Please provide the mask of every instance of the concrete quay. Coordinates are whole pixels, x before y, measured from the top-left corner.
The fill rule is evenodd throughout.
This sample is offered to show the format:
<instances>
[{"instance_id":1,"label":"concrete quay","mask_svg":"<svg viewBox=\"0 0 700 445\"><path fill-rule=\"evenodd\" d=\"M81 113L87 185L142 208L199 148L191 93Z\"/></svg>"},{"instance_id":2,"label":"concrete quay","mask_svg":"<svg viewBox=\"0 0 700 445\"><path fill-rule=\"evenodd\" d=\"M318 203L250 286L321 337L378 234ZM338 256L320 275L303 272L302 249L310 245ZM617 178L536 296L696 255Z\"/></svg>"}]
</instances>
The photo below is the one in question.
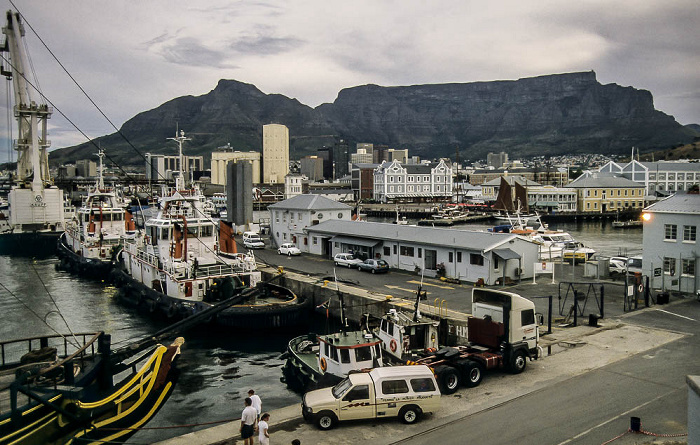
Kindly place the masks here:
<instances>
[{"instance_id":1,"label":"concrete quay","mask_svg":"<svg viewBox=\"0 0 700 445\"><path fill-rule=\"evenodd\" d=\"M322 432L304 421L298 404L271 411L270 431L272 444L289 444L294 439L300 439L302 444L352 444L370 441L374 444L388 444L419 435L423 432L437 430L443 426L499 406L507 402L608 365L681 339L687 334L635 325L627 320L629 315L618 310L608 312L615 314L600 320L597 327L587 326L587 320L580 320L578 327L562 327L555 325L552 333L543 337L541 342L546 355L543 359L528 362L527 369L521 375L513 375L503 372L488 372L479 388L463 388L453 395L443 396L442 407L438 412L426 416L416 425L403 425L395 419L372 420L341 423L334 431ZM232 422L160 442L168 445L191 444L228 444L243 443L238 433L239 422ZM413 309L413 300L390 297L380 292L369 291L350 285L339 284L340 291L366 300L368 306L385 312L388 305L397 305L409 310ZM335 284L331 286L322 278L287 272L288 285L298 281L299 291L311 292L318 303L336 293ZM526 297L557 295L560 285L551 283L551 279L544 279L534 285L530 282L495 289L502 289L518 293ZM453 292L462 296L451 301L447 316L453 320L466 319L471 300L465 297L472 285L458 285ZM655 437L626 436L615 442L620 444L641 443L673 444L686 442L683 438L666 441ZM612 293L607 304L618 306L622 301ZM428 313L434 309L429 304L421 304L421 311ZM669 307L684 302L676 298ZM274 269L265 271L272 275ZM636 311L650 311L654 308Z\"/></svg>"}]
</instances>

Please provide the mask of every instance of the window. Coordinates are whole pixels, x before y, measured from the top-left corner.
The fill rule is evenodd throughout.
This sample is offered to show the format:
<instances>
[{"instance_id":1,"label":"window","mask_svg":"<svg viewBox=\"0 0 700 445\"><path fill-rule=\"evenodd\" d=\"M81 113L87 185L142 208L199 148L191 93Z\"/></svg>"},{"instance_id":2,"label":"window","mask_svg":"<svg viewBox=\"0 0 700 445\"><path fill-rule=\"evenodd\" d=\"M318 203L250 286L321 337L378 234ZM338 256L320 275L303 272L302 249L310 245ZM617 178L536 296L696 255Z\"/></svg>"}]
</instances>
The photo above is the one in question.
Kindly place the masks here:
<instances>
[{"instance_id":1,"label":"window","mask_svg":"<svg viewBox=\"0 0 700 445\"><path fill-rule=\"evenodd\" d=\"M497 270L499 267L499 257L495 256L494 255L493 267L494 265L494 270Z\"/></svg>"},{"instance_id":2,"label":"window","mask_svg":"<svg viewBox=\"0 0 700 445\"><path fill-rule=\"evenodd\" d=\"M479 254L470 254L470 264L475 265L483 266L484 264L484 258Z\"/></svg>"},{"instance_id":3,"label":"window","mask_svg":"<svg viewBox=\"0 0 700 445\"><path fill-rule=\"evenodd\" d=\"M382 382L382 393L386 395L393 394L397 394L408 393L409 389L407 384L405 380L386 380Z\"/></svg>"},{"instance_id":4,"label":"window","mask_svg":"<svg viewBox=\"0 0 700 445\"><path fill-rule=\"evenodd\" d=\"M457 252L457 262L460 263L462 262L462 252Z\"/></svg>"},{"instance_id":5,"label":"window","mask_svg":"<svg viewBox=\"0 0 700 445\"><path fill-rule=\"evenodd\" d=\"M414 392L418 393L419 392L430 392L435 391L435 386L433 380L430 378L418 378L410 380L411 386Z\"/></svg>"},{"instance_id":6,"label":"window","mask_svg":"<svg viewBox=\"0 0 700 445\"><path fill-rule=\"evenodd\" d=\"M400 255L414 257L414 247L401 246L400 251Z\"/></svg>"},{"instance_id":7,"label":"window","mask_svg":"<svg viewBox=\"0 0 700 445\"><path fill-rule=\"evenodd\" d=\"M343 217L343 213L338 213L338 214L337 218L340 219L344 218Z\"/></svg>"},{"instance_id":8,"label":"window","mask_svg":"<svg viewBox=\"0 0 700 445\"><path fill-rule=\"evenodd\" d=\"M530 325L535 323L535 319L534 310L532 309L526 309L528 310L523 310L521 313L521 326L525 326Z\"/></svg>"},{"instance_id":9,"label":"window","mask_svg":"<svg viewBox=\"0 0 700 445\"><path fill-rule=\"evenodd\" d=\"M312 243L313 245L317 245L318 243L318 238L316 237L312 237Z\"/></svg>"},{"instance_id":10,"label":"window","mask_svg":"<svg viewBox=\"0 0 700 445\"><path fill-rule=\"evenodd\" d=\"M370 346L367 346L363 347L355 348L356 357L356 361L358 362L365 361L371 361L372 359L371 347Z\"/></svg>"},{"instance_id":11,"label":"window","mask_svg":"<svg viewBox=\"0 0 700 445\"><path fill-rule=\"evenodd\" d=\"M422 258L422 248L418 248L417 251L418 249L418 258Z\"/></svg>"},{"instance_id":12,"label":"window","mask_svg":"<svg viewBox=\"0 0 700 445\"><path fill-rule=\"evenodd\" d=\"M675 241L677 238L677 225L670 224L666 224L664 225L665 229L665 235L664 239L666 240L670 240Z\"/></svg>"},{"instance_id":13,"label":"window","mask_svg":"<svg viewBox=\"0 0 700 445\"><path fill-rule=\"evenodd\" d=\"M451 263L454 261L454 256L453 252L448 252L448 262Z\"/></svg>"},{"instance_id":14,"label":"window","mask_svg":"<svg viewBox=\"0 0 700 445\"><path fill-rule=\"evenodd\" d=\"M683 229L683 241L686 242L695 242L696 240L696 226L684 226Z\"/></svg>"},{"instance_id":15,"label":"window","mask_svg":"<svg viewBox=\"0 0 700 445\"><path fill-rule=\"evenodd\" d=\"M396 255L397 253L397 245L395 245L397 244L393 245L393 254Z\"/></svg>"},{"instance_id":16,"label":"window","mask_svg":"<svg viewBox=\"0 0 700 445\"><path fill-rule=\"evenodd\" d=\"M383 248L384 256L388 256L391 255L391 250L389 246L384 246Z\"/></svg>"},{"instance_id":17,"label":"window","mask_svg":"<svg viewBox=\"0 0 700 445\"><path fill-rule=\"evenodd\" d=\"M673 276L676 272L676 259L674 258L664 258L664 272L669 275Z\"/></svg>"},{"instance_id":18,"label":"window","mask_svg":"<svg viewBox=\"0 0 700 445\"><path fill-rule=\"evenodd\" d=\"M696 261L693 257L692 259L683 259L682 262L682 274L688 276L695 276L696 265Z\"/></svg>"},{"instance_id":19,"label":"window","mask_svg":"<svg viewBox=\"0 0 700 445\"><path fill-rule=\"evenodd\" d=\"M340 359L342 363L350 363L350 350L348 349L339 349L340 355Z\"/></svg>"},{"instance_id":20,"label":"window","mask_svg":"<svg viewBox=\"0 0 700 445\"><path fill-rule=\"evenodd\" d=\"M348 401L361 400L369 399L369 389L368 385L360 385L353 388L347 393L343 399L344 401Z\"/></svg>"}]
</instances>

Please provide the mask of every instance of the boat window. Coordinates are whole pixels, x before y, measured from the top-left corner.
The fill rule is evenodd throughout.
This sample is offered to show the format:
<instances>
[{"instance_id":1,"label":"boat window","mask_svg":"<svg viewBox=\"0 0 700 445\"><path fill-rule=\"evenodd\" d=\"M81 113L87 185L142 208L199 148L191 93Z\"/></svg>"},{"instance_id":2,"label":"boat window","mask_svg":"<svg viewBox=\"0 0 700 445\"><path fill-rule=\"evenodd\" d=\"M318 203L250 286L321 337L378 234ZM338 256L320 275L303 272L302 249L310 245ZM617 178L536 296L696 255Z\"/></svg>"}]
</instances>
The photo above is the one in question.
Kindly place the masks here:
<instances>
[{"instance_id":1,"label":"boat window","mask_svg":"<svg viewBox=\"0 0 700 445\"><path fill-rule=\"evenodd\" d=\"M435 386L433 380L430 378L418 378L410 380L411 386L414 392L418 393L419 392L430 392L435 391Z\"/></svg>"},{"instance_id":2,"label":"boat window","mask_svg":"<svg viewBox=\"0 0 700 445\"><path fill-rule=\"evenodd\" d=\"M340 359L342 363L350 363L350 350L348 349L340 349Z\"/></svg>"},{"instance_id":3,"label":"boat window","mask_svg":"<svg viewBox=\"0 0 700 445\"><path fill-rule=\"evenodd\" d=\"M214 229L212 225L206 225L201 227L201 236L204 237L210 237L213 235Z\"/></svg>"},{"instance_id":4,"label":"boat window","mask_svg":"<svg viewBox=\"0 0 700 445\"><path fill-rule=\"evenodd\" d=\"M382 386L382 393L386 395L393 394L400 394L409 392L408 386L405 380L402 379L398 380L388 380L382 381L381 388Z\"/></svg>"},{"instance_id":5,"label":"boat window","mask_svg":"<svg viewBox=\"0 0 700 445\"><path fill-rule=\"evenodd\" d=\"M334 360L332 361L338 362L338 350L335 346L331 346L330 349L330 354L328 357L328 358Z\"/></svg>"},{"instance_id":6,"label":"boat window","mask_svg":"<svg viewBox=\"0 0 700 445\"><path fill-rule=\"evenodd\" d=\"M198 227L196 226L188 226L187 231L187 237L190 238L196 238L198 235Z\"/></svg>"},{"instance_id":7,"label":"boat window","mask_svg":"<svg viewBox=\"0 0 700 445\"><path fill-rule=\"evenodd\" d=\"M161 228L160 231L160 239L166 240L169 239L169 228Z\"/></svg>"},{"instance_id":8,"label":"boat window","mask_svg":"<svg viewBox=\"0 0 700 445\"><path fill-rule=\"evenodd\" d=\"M367 346L365 347L360 347L355 349L356 359L357 362L366 361L372 360L372 356L371 347Z\"/></svg>"}]
</instances>

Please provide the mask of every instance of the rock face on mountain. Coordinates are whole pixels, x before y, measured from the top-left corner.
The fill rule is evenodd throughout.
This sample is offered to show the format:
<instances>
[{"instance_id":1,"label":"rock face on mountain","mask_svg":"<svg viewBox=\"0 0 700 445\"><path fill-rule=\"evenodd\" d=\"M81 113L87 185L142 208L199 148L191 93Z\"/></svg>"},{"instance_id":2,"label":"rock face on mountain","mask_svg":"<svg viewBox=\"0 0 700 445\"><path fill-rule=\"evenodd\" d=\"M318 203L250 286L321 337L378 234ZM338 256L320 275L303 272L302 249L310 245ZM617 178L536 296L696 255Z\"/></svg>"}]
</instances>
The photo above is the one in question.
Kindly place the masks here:
<instances>
[{"instance_id":1,"label":"rock face on mountain","mask_svg":"<svg viewBox=\"0 0 700 445\"><path fill-rule=\"evenodd\" d=\"M206 155L217 147L230 143L237 150L261 150L262 124L281 123L290 128L292 159L308 154L340 137L352 142L371 142L397 148L409 148L411 153L430 158L453 155L457 146L465 158L478 159L490 151L506 151L514 157L538 154L593 153L627 153L632 146L643 149L660 148L691 141L698 133L681 125L672 117L654 109L651 92L613 84L601 85L593 72L580 72L503 81L387 87L368 85L341 90L333 104L324 104L314 109L281 95L266 95L252 85L224 79L208 94L197 97L188 96L174 99L153 110L141 113L124 124L120 132L141 152L174 153L174 147L167 145L165 139L174 135L176 123L192 137L188 153ZM113 134L99 140L122 163L139 164L143 162L121 136ZM85 157L95 149L83 145L52 152L52 162Z\"/></svg>"}]
</instances>

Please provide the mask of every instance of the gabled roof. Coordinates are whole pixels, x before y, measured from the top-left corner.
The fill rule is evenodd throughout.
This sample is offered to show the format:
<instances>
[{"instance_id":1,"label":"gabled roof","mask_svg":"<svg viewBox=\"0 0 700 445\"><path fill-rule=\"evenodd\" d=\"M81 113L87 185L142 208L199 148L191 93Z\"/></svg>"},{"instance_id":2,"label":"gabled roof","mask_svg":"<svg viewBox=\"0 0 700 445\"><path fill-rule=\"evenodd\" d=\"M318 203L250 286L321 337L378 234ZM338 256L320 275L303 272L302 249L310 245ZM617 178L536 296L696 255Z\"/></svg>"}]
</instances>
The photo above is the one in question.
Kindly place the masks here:
<instances>
[{"instance_id":1,"label":"gabled roof","mask_svg":"<svg viewBox=\"0 0 700 445\"><path fill-rule=\"evenodd\" d=\"M513 234L473 231L404 225L399 225L388 223L365 222L336 220L328 220L319 224L307 227L307 232L334 236L339 235L380 241L385 240L395 240L425 245L450 246L467 250L484 251L489 251L515 239L519 239L525 242L531 242Z\"/></svg>"},{"instance_id":2,"label":"gabled roof","mask_svg":"<svg viewBox=\"0 0 700 445\"><path fill-rule=\"evenodd\" d=\"M645 212L672 213L679 213L700 215L700 194L685 194L677 193L669 197L651 205L644 209Z\"/></svg>"},{"instance_id":3,"label":"gabled roof","mask_svg":"<svg viewBox=\"0 0 700 445\"><path fill-rule=\"evenodd\" d=\"M643 188L645 184L638 183L626 178L609 173L603 173L593 172L593 173L582 175L567 185L566 187L573 188L622 188Z\"/></svg>"},{"instance_id":4,"label":"gabled roof","mask_svg":"<svg viewBox=\"0 0 700 445\"><path fill-rule=\"evenodd\" d=\"M303 210L346 210L353 208L343 203L338 202L320 195L312 194L301 194L268 206L269 208L276 209Z\"/></svg>"},{"instance_id":5,"label":"gabled roof","mask_svg":"<svg viewBox=\"0 0 700 445\"><path fill-rule=\"evenodd\" d=\"M530 180L520 175L509 175L505 176L500 176L507 181L509 185L513 186L515 181L516 182L524 186L540 186L541 184L535 181ZM481 186L500 186L501 177L485 182Z\"/></svg>"}]
</instances>

